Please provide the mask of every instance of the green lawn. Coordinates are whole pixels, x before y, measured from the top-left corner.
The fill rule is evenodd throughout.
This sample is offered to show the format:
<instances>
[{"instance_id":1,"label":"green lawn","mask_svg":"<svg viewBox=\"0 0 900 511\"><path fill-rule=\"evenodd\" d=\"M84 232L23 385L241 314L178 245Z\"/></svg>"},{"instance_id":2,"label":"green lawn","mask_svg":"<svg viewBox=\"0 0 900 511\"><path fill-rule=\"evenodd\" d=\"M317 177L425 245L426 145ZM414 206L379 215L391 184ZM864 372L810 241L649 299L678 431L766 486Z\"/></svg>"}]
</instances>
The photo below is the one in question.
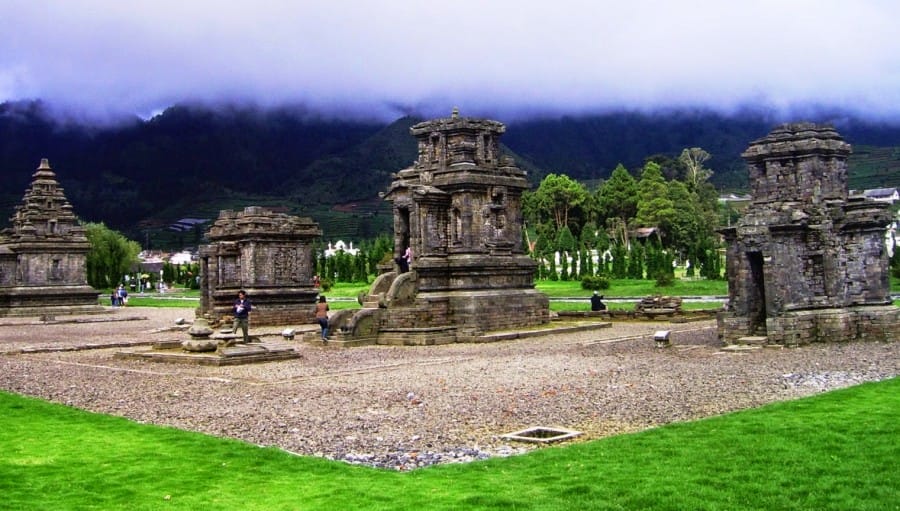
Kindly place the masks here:
<instances>
[{"instance_id":1,"label":"green lawn","mask_svg":"<svg viewBox=\"0 0 900 511\"><path fill-rule=\"evenodd\" d=\"M128 296L128 306L153 307L189 307L194 308L199 306L200 291L181 288L173 288L164 293L158 293L154 291L143 293L131 292ZM105 290L100 296L100 302L104 305L110 305L109 295L111 290Z\"/></svg>"},{"instance_id":2,"label":"green lawn","mask_svg":"<svg viewBox=\"0 0 900 511\"><path fill-rule=\"evenodd\" d=\"M561 311L590 311L590 305L589 298L587 297L580 301L558 300L550 299L550 310L558 312ZM718 309L723 306L724 301L706 301L702 302L686 302L682 303L682 310L705 310ZM609 310L617 310L632 311L635 309L636 301L612 302L608 300L604 302Z\"/></svg>"},{"instance_id":3,"label":"green lawn","mask_svg":"<svg viewBox=\"0 0 900 511\"><path fill-rule=\"evenodd\" d=\"M727 295L727 282L723 280L712 281L703 279L691 280L676 280L672 286L662 287L655 287L655 281L635 279L619 279L612 281L609 289L600 292L606 296L611 297L631 297L655 295L694 296L722 296ZM581 289L581 281L559 281L541 280L536 282L536 288L552 298L567 297L588 297L593 291ZM329 297L338 297L355 298L361 292L368 290L370 284L354 283L337 283L330 290L322 293Z\"/></svg>"},{"instance_id":4,"label":"green lawn","mask_svg":"<svg viewBox=\"0 0 900 511\"><path fill-rule=\"evenodd\" d=\"M610 288L599 292L608 298L653 296L658 295L683 296L728 296L727 282L723 280L676 280L672 286L664 287L656 287L654 281L631 279L612 280ZM566 302L554 300L560 298L588 298L593 292L581 288L580 281L557 281L541 280L536 283L536 289L551 297L551 310L588 310L587 306L580 302ZM129 296L129 306L172 307L197 307L199 303L199 291L179 289L161 295L154 293L143 295L133 294ZM352 301L332 300L330 306L332 310L360 307L355 298L359 293L368 290L370 284L356 283L339 283L323 294L330 299L335 298L353 299ZM721 306L723 302L710 302L706 303L685 303L684 308L715 308ZM633 309L633 303L608 303L609 307L615 309ZM900 292L900 279L891 277L891 292ZM108 299L101 298L101 303L108 304ZM108 293L100 296L107 297ZM895 304L900 305L899 299Z\"/></svg>"},{"instance_id":5,"label":"green lawn","mask_svg":"<svg viewBox=\"0 0 900 511\"><path fill-rule=\"evenodd\" d=\"M721 280L707 280L703 279L693 280L675 280L672 286L656 287L655 281L640 279L612 279L610 283L610 287L599 292L607 297L639 297L659 295L676 296L724 296L728 295L727 281ZM580 281L559 281L541 280L536 282L536 288L552 298L590 296L593 291L582 289Z\"/></svg>"},{"instance_id":6,"label":"green lawn","mask_svg":"<svg viewBox=\"0 0 900 511\"><path fill-rule=\"evenodd\" d=\"M771 510L897 510L900 500L900 378L866 384L805 399L594 441L541 449L527 455L461 465L438 466L407 473L365 468L314 458L293 456L278 450L178 430L147 425L0 392L0 485L2 508L22 510L114 509L143 510L277 510L310 509L399 510L471 510L494 509L541 510Z\"/></svg>"}]
</instances>

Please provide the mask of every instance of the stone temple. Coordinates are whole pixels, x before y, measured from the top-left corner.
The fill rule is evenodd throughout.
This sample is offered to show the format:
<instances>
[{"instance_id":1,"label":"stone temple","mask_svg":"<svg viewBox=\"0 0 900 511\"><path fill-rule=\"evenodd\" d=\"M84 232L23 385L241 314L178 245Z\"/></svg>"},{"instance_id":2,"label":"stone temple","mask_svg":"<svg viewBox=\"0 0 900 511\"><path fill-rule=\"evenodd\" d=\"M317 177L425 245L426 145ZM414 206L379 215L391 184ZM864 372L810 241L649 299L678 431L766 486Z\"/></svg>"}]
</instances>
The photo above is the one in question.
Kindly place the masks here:
<instances>
[{"instance_id":1,"label":"stone temple","mask_svg":"<svg viewBox=\"0 0 900 511\"><path fill-rule=\"evenodd\" d=\"M212 321L218 321L232 314L232 304L239 290L245 290L253 305L251 325L282 325L314 322L314 305L318 290L314 285L313 251L312 242L321 236L321 230L311 219L272 212L264 207L252 206L240 211L222 211L207 233L210 243L200 248L201 298L200 315Z\"/></svg>"},{"instance_id":2,"label":"stone temple","mask_svg":"<svg viewBox=\"0 0 900 511\"><path fill-rule=\"evenodd\" d=\"M86 262L90 244L47 159L43 159L33 176L32 182L10 220L12 226L0 232L0 316L51 316L57 314L71 314L98 313L103 311L98 300L99 293L87 283Z\"/></svg>"},{"instance_id":3,"label":"stone temple","mask_svg":"<svg viewBox=\"0 0 900 511\"><path fill-rule=\"evenodd\" d=\"M537 264L523 252L521 193L529 187L524 171L516 167L512 159L501 155L499 140L506 127L497 121L461 117L455 109L451 117L419 123L411 128L411 134L418 140L418 156L412 167L397 172L384 198L393 205L395 256L401 256L409 246L413 255L409 270L401 274L399 268L380 275L373 284L362 309L339 311L331 320L336 343L363 344L369 343L419 345L477 341L485 331L515 328L546 323L549 319L549 298L534 289L533 279Z\"/></svg>"},{"instance_id":4,"label":"stone temple","mask_svg":"<svg viewBox=\"0 0 900 511\"><path fill-rule=\"evenodd\" d=\"M806 123L781 125L765 137L753 142L742 155L749 167L752 202L738 224L721 231L727 244L728 309L718 317L719 336L727 343L754 343L792 346L814 342L858 340L890 341L900 339L900 309L891 304L889 289L889 264L884 233L891 219L887 204L848 194L846 161L852 148L832 127Z\"/></svg>"}]
</instances>

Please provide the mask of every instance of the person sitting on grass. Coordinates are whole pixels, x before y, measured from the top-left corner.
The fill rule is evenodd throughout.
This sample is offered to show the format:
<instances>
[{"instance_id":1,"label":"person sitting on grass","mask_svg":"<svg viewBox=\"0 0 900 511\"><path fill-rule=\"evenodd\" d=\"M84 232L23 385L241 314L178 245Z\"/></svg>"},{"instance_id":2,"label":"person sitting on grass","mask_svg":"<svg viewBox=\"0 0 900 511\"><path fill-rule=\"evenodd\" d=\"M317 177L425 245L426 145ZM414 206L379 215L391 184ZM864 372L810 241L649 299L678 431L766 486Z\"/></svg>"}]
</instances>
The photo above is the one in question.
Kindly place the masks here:
<instances>
[{"instance_id":1,"label":"person sitting on grass","mask_svg":"<svg viewBox=\"0 0 900 511\"><path fill-rule=\"evenodd\" d=\"M603 311L607 309L606 305L602 301L604 295L598 295L598 291L595 290L590 300L591 302L591 311Z\"/></svg>"}]
</instances>

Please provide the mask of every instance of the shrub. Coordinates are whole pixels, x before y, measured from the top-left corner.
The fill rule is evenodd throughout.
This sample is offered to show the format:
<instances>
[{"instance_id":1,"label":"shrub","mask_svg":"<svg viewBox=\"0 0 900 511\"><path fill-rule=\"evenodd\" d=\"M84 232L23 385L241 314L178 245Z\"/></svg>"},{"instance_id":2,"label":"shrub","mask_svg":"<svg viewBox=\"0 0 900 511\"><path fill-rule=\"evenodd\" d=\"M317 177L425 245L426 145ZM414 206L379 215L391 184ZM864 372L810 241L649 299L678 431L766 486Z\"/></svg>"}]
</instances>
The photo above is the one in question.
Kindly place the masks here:
<instances>
[{"instance_id":1,"label":"shrub","mask_svg":"<svg viewBox=\"0 0 900 511\"><path fill-rule=\"evenodd\" d=\"M586 276L582 278L581 285L582 289L591 290L604 290L609 288L610 284L609 280L603 276Z\"/></svg>"},{"instance_id":2,"label":"shrub","mask_svg":"<svg viewBox=\"0 0 900 511\"><path fill-rule=\"evenodd\" d=\"M664 271L659 271L656 275L656 287L668 287L674 285L674 276L670 272Z\"/></svg>"}]
</instances>

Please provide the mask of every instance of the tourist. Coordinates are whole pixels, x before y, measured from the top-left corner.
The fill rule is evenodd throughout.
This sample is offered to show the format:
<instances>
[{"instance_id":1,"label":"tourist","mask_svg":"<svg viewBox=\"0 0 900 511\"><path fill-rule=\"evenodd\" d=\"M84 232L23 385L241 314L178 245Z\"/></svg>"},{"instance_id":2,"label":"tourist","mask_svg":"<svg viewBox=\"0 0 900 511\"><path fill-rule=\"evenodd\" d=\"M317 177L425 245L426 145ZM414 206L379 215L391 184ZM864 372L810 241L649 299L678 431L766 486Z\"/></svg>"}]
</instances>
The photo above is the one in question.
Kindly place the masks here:
<instances>
[{"instance_id":1,"label":"tourist","mask_svg":"<svg viewBox=\"0 0 900 511\"><path fill-rule=\"evenodd\" d=\"M606 305L602 301L604 295L598 295L598 291L594 291L592 296L590 300L591 302L591 311L603 311L607 309Z\"/></svg>"},{"instance_id":2,"label":"tourist","mask_svg":"<svg viewBox=\"0 0 900 511\"><path fill-rule=\"evenodd\" d=\"M412 259L412 252L410 247L407 247L403 255L395 259L399 267L400 273L405 273L409 271L410 266Z\"/></svg>"},{"instance_id":3,"label":"tourist","mask_svg":"<svg viewBox=\"0 0 900 511\"><path fill-rule=\"evenodd\" d=\"M233 304L233 311L234 319L233 323L232 334L236 333L238 327L240 327L242 331L244 344L249 342L248 330L249 324L249 314L252 309L252 305L244 290L240 290L238 293L238 297Z\"/></svg>"},{"instance_id":4,"label":"tourist","mask_svg":"<svg viewBox=\"0 0 900 511\"><path fill-rule=\"evenodd\" d=\"M127 303L128 293L124 286L120 284L117 291L118 303L119 305L124 307Z\"/></svg>"},{"instance_id":5,"label":"tourist","mask_svg":"<svg viewBox=\"0 0 900 511\"><path fill-rule=\"evenodd\" d=\"M117 289L113 289L110 294L111 306L113 307L117 307L118 305L118 294Z\"/></svg>"},{"instance_id":6,"label":"tourist","mask_svg":"<svg viewBox=\"0 0 900 511\"><path fill-rule=\"evenodd\" d=\"M315 315L317 321L321 329L321 334L323 343L327 343L328 339L328 315L329 307L327 303L325 295L320 295L318 303L316 304Z\"/></svg>"}]
</instances>

